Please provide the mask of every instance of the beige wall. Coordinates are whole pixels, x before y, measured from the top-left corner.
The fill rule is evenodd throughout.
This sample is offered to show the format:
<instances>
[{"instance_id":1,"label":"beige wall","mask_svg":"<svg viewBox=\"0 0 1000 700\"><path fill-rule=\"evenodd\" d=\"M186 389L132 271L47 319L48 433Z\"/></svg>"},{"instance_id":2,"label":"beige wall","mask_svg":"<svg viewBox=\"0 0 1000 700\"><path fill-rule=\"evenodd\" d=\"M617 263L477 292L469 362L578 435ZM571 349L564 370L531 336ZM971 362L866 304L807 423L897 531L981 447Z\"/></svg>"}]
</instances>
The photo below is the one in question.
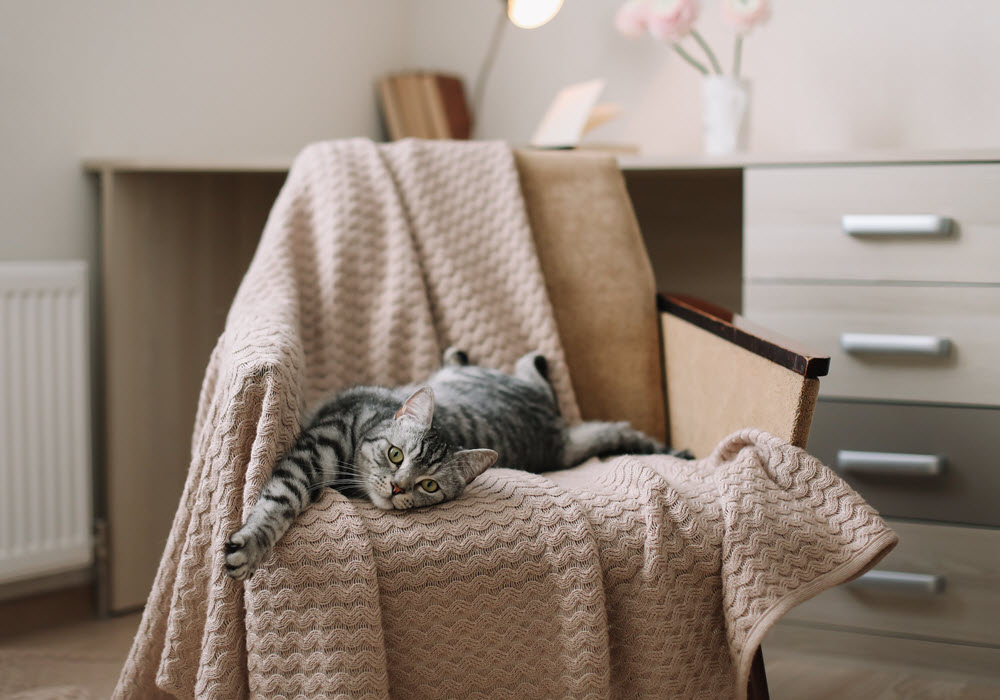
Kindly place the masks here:
<instances>
[{"instance_id":1,"label":"beige wall","mask_svg":"<svg viewBox=\"0 0 1000 700\"><path fill-rule=\"evenodd\" d=\"M207 159L289 159L305 142L323 138L377 134L372 84L374 76L403 62L404 0L172 0L165 2L118 0L0 0L0 259L90 258L96 235L96 198L79 165L83 156L141 156Z\"/></svg>"},{"instance_id":2,"label":"beige wall","mask_svg":"<svg viewBox=\"0 0 1000 700\"><path fill-rule=\"evenodd\" d=\"M743 71L753 80L752 150L773 153L799 153L894 148L925 150L1000 147L1000 6L993 0L954 0L949 3L907 0L773 0L773 20L747 39ZM666 47L646 38L632 43L614 33L611 20L620 0L567 0L560 14L547 26L532 31L512 29L506 33L487 93L481 135L527 141L554 92L567 83L597 77L607 78L606 97L626 106L626 117L594 133L594 140L624 140L642 145L648 154L693 153L700 147L698 75ZM422 65L448 67L473 74L491 29L497 1L421 0L421 11L413 17L411 55ZM717 16L718 0L703 0L703 32L729 66L732 40Z\"/></svg>"},{"instance_id":3,"label":"beige wall","mask_svg":"<svg viewBox=\"0 0 1000 700\"><path fill-rule=\"evenodd\" d=\"M95 235L95 196L79 167L81 156L169 156L205 159L288 159L308 140L378 134L371 81L380 72L404 66L456 70L473 79L501 4L496 0L230 0L153 2L121 0L0 0L0 259L91 257ZM879 148L935 149L1000 147L1000 74L996 60L1000 10L993 0L958 0L947 4L901 0L776 0L773 21L747 40L744 64L753 84L752 150L797 153ZM629 42L615 34L610 22L618 0L569 0L554 21L539 30L507 29L487 92L480 135L526 142L556 89L570 82L603 75L609 82L605 96L626 106L626 116L594 133L594 139L634 141L650 154L692 153L699 149L699 86L696 74L665 47L648 40ZM729 40L714 14L715 0L705 0L704 32L729 62Z\"/></svg>"}]
</instances>

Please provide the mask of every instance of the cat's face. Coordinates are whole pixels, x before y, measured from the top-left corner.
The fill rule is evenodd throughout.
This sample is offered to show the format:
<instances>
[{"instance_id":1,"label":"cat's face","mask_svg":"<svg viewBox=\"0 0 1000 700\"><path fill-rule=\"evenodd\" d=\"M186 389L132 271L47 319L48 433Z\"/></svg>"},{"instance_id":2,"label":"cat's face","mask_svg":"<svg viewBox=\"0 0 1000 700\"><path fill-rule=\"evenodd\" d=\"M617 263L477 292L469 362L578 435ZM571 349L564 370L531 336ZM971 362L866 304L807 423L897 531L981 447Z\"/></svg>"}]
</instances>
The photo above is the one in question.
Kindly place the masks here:
<instances>
[{"instance_id":1,"label":"cat's face","mask_svg":"<svg viewBox=\"0 0 1000 700\"><path fill-rule=\"evenodd\" d=\"M496 461L498 453L487 449L459 450L441 441L431 428L434 406L433 391L428 387L421 387L410 396L398 411L394 419L383 422L368 433L360 444L355 455L355 462L359 469L357 484L377 507L388 510L428 506L456 498L470 482Z\"/></svg>"}]
</instances>

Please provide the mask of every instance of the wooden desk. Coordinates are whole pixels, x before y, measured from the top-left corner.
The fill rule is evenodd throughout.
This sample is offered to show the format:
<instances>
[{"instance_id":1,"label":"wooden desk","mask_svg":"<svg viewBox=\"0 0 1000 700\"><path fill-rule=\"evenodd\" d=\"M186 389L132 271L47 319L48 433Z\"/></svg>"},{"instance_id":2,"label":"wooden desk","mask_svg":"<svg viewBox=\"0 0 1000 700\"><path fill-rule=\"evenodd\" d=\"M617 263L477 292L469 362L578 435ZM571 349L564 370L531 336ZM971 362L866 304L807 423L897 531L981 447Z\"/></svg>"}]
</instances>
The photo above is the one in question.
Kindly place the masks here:
<instances>
[{"instance_id":1,"label":"wooden desk","mask_svg":"<svg viewBox=\"0 0 1000 700\"><path fill-rule=\"evenodd\" d=\"M103 608L117 613L138 608L145 603L189 467L191 434L202 377L238 285L256 247L266 216L285 177L285 169L179 167L90 161L87 167L99 177L101 196L100 272L103 370L103 381L97 382L98 400L103 406L103 422L98 418L98 454L103 454L104 497L97 510L104 512L106 539L98 571Z\"/></svg>"},{"instance_id":2,"label":"wooden desk","mask_svg":"<svg viewBox=\"0 0 1000 700\"><path fill-rule=\"evenodd\" d=\"M288 162L198 163L161 160L88 159L83 166L98 180L101 204L100 261L103 381L98 381L99 416L98 453L103 455L103 503L99 503L106 532L99 578L104 609L116 612L136 609L145 602L189 467L191 430L203 373L238 285L251 258L269 210L285 178ZM741 258L740 235L742 185L740 168L684 164L680 167L626 168L627 181L662 290L682 290L733 309L740 308Z\"/></svg>"},{"instance_id":3,"label":"wooden desk","mask_svg":"<svg viewBox=\"0 0 1000 700\"><path fill-rule=\"evenodd\" d=\"M104 368L105 517L108 525L105 598L111 611L139 608L146 598L188 468L190 433L202 375L241 276L251 257L268 211L287 173L287 163L187 163L92 160L85 165L100 181ZM1000 169L1000 152L929 154L859 154L831 157L704 159L622 159L622 167L661 289L694 294L747 315L803 341L800 319L776 303L829 289L841 294L900 288L891 256L876 279L852 279L858 268L834 262L814 279L803 279L804 264L815 257L817 241L804 234L778 248L789 261L776 273L754 273L764 247L778 240L756 225L758 195L779 201L779 208L806 212L809 187L790 197L792 183L862 170L924 174L945 166L982 183L977 168L986 163ZM974 618L921 627L917 617L922 609L945 616L950 608L973 600L983 612L997 608L996 571L978 563L1000 560L1000 527L981 527L982 521L913 525L913 500L884 501L913 546L901 547L897 566L935 568L942 556L950 557L959 596L928 603L879 603L881 612L858 608L856 596L836 590L799 610L775 638L822 652L862 649L897 661L915 654L925 664L957 664L960 668L989 669L1000 663L1000 642L979 632ZM836 359L812 429L816 449L827 450L846 419L836 418L834 409L856 401L846 417L883 408L894 421L912 413L932 425L940 424L934 397L879 394L877 383L865 382L851 389L849 363L838 365ZM902 284L977 299L1000 287L1000 276L986 280L907 278ZM962 406L961 394L948 399L959 426L972 418L999 426L997 405ZM1000 270L1000 236L973 239L968 228L951 244L968 245L996 241L972 257L993 261L982 269ZM985 549L966 563L960 543L974 536ZM835 634L820 633L833 619L842 623ZM992 199L984 199L987 227L993 215ZM776 193L766 182L786 182ZM836 458L833 452L819 455L829 463ZM912 305L900 311L914 318ZM987 313L995 322L1000 307ZM809 221L800 230L817 231ZM872 371L872 362L857 371ZM874 597L860 596L866 606Z\"/></svg>"}]
</instances>

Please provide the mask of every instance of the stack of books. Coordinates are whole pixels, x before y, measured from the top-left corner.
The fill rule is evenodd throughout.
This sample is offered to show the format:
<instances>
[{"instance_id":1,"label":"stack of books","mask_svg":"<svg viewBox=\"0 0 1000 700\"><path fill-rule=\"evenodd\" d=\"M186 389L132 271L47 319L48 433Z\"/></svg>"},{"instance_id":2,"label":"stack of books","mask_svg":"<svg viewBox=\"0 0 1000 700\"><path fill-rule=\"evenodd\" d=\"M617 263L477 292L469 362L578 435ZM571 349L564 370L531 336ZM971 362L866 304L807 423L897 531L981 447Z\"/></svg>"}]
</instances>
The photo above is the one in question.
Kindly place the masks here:
<instances>
[{"instance_id":1,"label":"stack of books","mask_svg":"<svg viewBox=\"0 0 1000 700\"><path fill-rule=\"evenodd\" d=\"M458 76L427 72L410 72L390 75L381 79L378 84L381 111L389 138L393 140L410 137L430 139L468 139L471 133L472 119L468 106L462 81Z\"/></svg>"}]
</instances>

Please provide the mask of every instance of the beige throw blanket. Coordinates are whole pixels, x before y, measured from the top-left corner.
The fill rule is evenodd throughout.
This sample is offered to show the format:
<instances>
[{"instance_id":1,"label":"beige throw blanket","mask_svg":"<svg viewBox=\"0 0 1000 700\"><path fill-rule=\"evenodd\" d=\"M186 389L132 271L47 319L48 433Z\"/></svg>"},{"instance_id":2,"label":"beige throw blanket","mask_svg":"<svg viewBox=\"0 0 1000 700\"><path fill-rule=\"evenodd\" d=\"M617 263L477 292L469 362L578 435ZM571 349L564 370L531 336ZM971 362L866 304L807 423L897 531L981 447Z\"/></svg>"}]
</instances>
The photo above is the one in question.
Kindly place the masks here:
<instances>
[{"instance_id":1,"label":"beige throw blanket","mask_svg":"<svg viewBox=\"0 0 1000 700\"><path fill-rule=\"evenodd\" d=\"M423 510L386 513L328 490L290 529L268 562L245 586L224 576L221 545L259 492L278 456L294 439L302 410L322 395L354 383L405 383L435 370L442 347L458 343L482 364L509 369L518 355L536 347L549 356L562 410L572 421L578 414L521 198L512 156L503 144L403 142L387 146L356 140L311 145L296 159L209 364L196 421L191 471L140 629L116 692L117 697L404 697L740 697L754 650L773 620L797 602L862 572L893 546L896 537L857 495L817 461L765 434L747 430L726 440L709 459L689 463L665 457L620 459L541 476L499 469L488 471L454 502Z\"/></svg>"}]
</instances>

